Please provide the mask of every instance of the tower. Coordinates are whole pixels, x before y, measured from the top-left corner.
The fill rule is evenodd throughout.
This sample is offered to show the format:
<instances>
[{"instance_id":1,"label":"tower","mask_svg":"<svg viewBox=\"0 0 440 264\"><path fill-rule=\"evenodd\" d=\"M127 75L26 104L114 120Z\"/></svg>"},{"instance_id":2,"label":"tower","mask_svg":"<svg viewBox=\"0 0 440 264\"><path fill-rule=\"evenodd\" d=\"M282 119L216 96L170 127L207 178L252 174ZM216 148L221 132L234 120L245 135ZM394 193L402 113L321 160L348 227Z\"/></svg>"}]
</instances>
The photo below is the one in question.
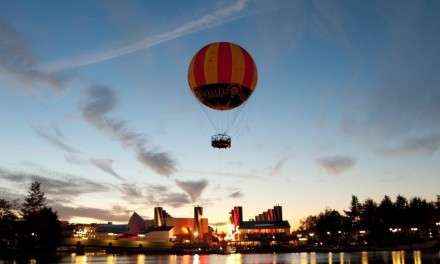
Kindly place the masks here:
<instances>
[{"instance_id":1,"label":"tower","mask_svg":"<svg viewBox=\"0 0 440 264\"><path fill-rule=\"evenodd\" d=\"M273 209L274 211L274 221L281 221L283 220L282 211L282 207L278 205L276 205L276 207L275 205Z\"/></svg>"},{"instance_id":2,"label":"tower","mask_svg":"<svg viewBox=\"0 0 440 264\"><path fill-rule=\"evenodd\" d=\"M203 238L202 217L203 219L203 207L197 206L195 207L194 208L194 234L195 238L202 240Z\"/></svg>"},{"instance_id":3,"label":"tower","mask_svg":"<svg viewBox=\"0 0 440 264\"><path fill-rule=\"evenodd\" d=\"M155 207L154 210L154 223L156 227L167 226L166 219L168 215L166 211L161 207Z\"/></svg>"},{"instance_id":4,"label":"tower","mask_svg":"<svg viewBox=\"0 0 440 264\"><path fill-rule=\"evenodd\" d=\"M234 226L240 226L241 222L242 224L243 218L242 207L240 206L235 206L232 211L233 213L232 218Z\"/></svg>"}]
</instances>

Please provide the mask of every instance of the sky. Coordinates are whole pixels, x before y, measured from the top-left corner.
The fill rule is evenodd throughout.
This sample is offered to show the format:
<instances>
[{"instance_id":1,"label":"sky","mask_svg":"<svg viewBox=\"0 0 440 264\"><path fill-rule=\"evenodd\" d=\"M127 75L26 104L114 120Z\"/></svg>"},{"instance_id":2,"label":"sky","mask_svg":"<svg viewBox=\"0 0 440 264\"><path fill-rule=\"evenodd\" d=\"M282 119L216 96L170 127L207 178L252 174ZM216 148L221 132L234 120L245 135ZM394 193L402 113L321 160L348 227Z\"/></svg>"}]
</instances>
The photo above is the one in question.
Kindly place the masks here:
<instances>
[{"instance_id":1,"label":"sky","mask_svg":"<svg viewBox=\"0 0 440 264\"><path fill-rule=\"evenodd\" d=\"M248 219L277 204L282 205L284 217L295 227L301 219L329 207L341 210L348 208L351 195L379 200L385 195L419 196L433 201L438 193L440 164L440 33L440 1L304 1L300 0L162 1L46 1L42 3L18 0L0 3L0 177L0 196L9 200L22 199L31 181L40 181L50 203L62 219L78 222L125 222L134 210L145 218L152 218L154 206L162 206L173 216L193 216L193 205L202 205L211 224L220 225L228 221L228 213L233 206L243 205L244 218ZM188 86L187 71L192 56L205 44L217 41L229 41L243 46L255 60L259 75L255 92L241 109L219 114L203 108L193 96ZM210 147L210 137L229 120L232 148L228 150L217 150Z\"/></svg>"}]
</instances>

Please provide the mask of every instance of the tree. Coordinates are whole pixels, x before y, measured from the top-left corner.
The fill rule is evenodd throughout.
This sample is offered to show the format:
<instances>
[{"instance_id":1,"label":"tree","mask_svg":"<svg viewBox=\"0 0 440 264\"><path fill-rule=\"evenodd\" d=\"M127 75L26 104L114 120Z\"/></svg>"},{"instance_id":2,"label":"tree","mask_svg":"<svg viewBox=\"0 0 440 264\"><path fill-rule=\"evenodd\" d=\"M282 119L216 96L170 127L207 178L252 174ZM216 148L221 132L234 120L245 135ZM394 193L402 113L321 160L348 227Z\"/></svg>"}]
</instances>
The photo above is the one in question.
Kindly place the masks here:
<instances>
[{"instance_id":1,"label":"tree","mask_svg":"<svg viewBox=\"0 0 440 264\"><path fill-rule=\"evenodd\" d=\"M10 248L14 246L15 242L16 233L14 229L15 225L15 221L17 217L14 212L13 212L11 203L9 201L2 199L0 199L0 248Z\"/></svg>"},{"instance_id":2,"label":"tree","mask_svg":"<svg viewBox=\"0 0 440 264\"><path fill-rule=\"evenodd\" d=\"M39 211L46 207L46 198L44 192L41 191L40 184L40 183L36 181L34 182L33 182L29 188L28 193L22 206L22 214L25 218L25 216Z\"/></svg>"},{"instance_id":3,"label":"tree","mask_svg":"<svg viewBox=\"0 0 440 264\"><path fill-rule=\"evenodd\" d=\"M395 207L393 203L388 195L385 195L382 200L378 208L378 213L384 225L389 228L390 227L395 225L396 224L395 213Z\"/></svg>"},{"instance_id":4,"label":"tree","mask_svg":"<svg viewBox=\"0 0 440 264\"><path fill-rule=\"evenodd\" d=\"M346 214L350 219L352 223L358 222L361 212L361 205L358 198L354 195L352 195L352 197L350 205L350 209L349 211L345 211Z\"/></svg>"},{"instance_id":5,"label":"tree","mask_svg":"<svg viewBox=\"0 0 440 264\"><path fill-rule=\"evenodd\" d=\"M50 208L46 206L46 198L44 192L41 191L39 182L33 182L29 188L28 194L22 206L22 210L23 220L21 224L20 247L27 250L37 250L40 252L44 250L51 251L49 250L54 250L61 240L61 224L56 213Z\"/></svg>"}]
</instances>

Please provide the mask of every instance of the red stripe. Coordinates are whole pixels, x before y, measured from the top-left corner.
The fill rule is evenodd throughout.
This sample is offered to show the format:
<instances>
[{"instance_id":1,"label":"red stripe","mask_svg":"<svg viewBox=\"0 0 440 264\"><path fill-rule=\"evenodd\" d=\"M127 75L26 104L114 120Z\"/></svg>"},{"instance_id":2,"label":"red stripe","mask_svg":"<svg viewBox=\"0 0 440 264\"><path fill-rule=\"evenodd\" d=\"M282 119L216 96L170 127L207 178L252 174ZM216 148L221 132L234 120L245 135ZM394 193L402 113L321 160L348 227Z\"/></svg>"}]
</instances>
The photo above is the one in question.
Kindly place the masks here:
<instances>
[{"instance_id":1,"label":"red stripe","mask_svg":"<svg viewBox=\"0 0 440 264\"><path fill-rule=\"evenodd\" d=\"M202 85L206 84L205 77L204 67L205 61L205 54L208 47L206 46L203 48L197 53L194 64L194 75L197 88L198 87Z\"/></svg>"},{"instance_id":2,"label":"red stripe","mask_svg":"<svg viewBox=\"0 0 440 264\"><path fill-rule=\"evenodd\" d=\"M221 83L228 83L231 81L232 71L232 53L230 44L225 42L221 42L219 45L218 56L218 82Z\"/></svg>"},{"instance_id":3,"label":"red stripe","mask_svg":"<svg viewBox=\"0 0 440 264\"><path fill-rule=\"evenodd\" d=\"M241 49L243 53L244 57L245 66L245 70L242 84L246 87L250 88L250 86L252 82L254 71L254 63L252 59L248 53L243 49Z\"/></svg>"}]
</instances>

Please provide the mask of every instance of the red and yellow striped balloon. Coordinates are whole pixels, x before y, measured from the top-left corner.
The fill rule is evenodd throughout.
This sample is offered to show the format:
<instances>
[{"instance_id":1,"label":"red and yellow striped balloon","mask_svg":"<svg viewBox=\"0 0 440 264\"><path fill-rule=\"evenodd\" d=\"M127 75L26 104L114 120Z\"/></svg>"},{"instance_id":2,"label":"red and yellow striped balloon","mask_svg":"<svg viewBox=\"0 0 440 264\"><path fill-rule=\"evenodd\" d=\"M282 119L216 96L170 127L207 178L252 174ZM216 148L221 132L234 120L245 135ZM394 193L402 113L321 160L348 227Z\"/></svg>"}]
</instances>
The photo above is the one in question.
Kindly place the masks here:
<instances>
[{"instance_id":1,"label":"red and yellow striped balloon","mask_svg":"<svg viewBox=\"0 0 440 264\"><path fill-rule=\"evenodd\" d=\"M194 56L189 66L188 75L189 86L199 101L203 104L215 110L230 110L240 105L247 100L254 90L257 82L257 69L254 61L247 51L238 45L227 42L215 42L207 45L198 51Z\"/></svg>"}]
</instances>

